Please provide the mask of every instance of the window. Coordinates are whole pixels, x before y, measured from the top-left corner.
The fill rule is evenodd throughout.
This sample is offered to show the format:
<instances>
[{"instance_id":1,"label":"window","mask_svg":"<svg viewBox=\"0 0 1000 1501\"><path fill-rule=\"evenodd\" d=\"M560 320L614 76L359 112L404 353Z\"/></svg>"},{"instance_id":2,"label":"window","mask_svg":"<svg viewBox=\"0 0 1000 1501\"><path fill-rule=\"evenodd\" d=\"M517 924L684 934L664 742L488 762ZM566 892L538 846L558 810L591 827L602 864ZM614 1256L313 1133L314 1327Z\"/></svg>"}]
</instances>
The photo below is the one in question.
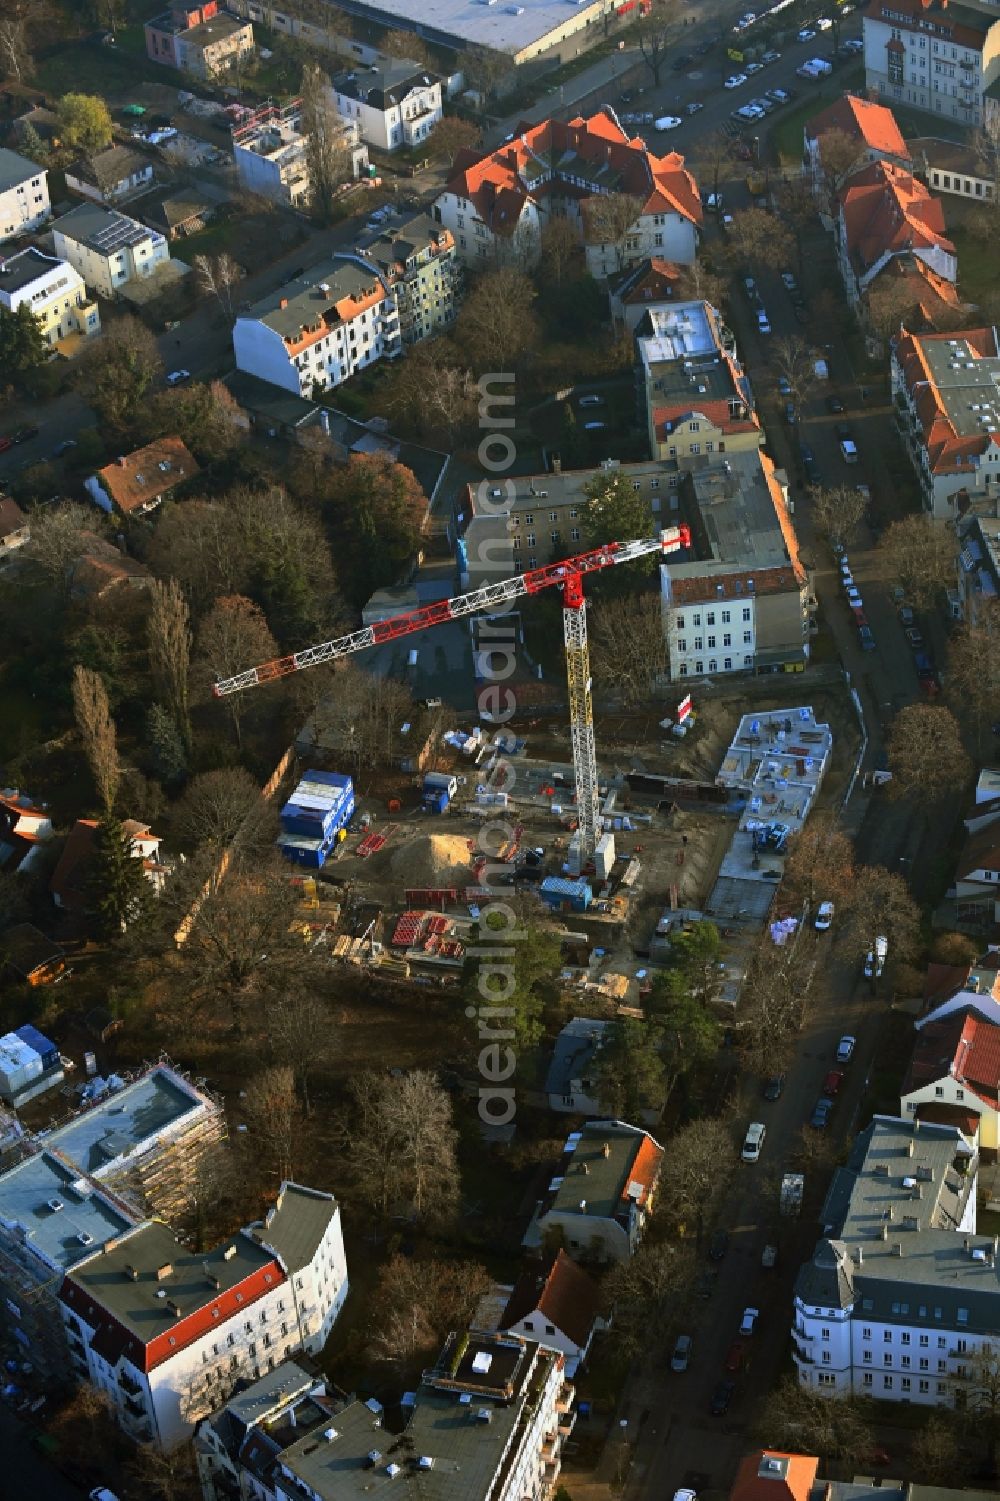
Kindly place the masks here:
<instances>
[{"instance_id":1,"label":"window","mask_svg":"<svg viewBox=\"0 0 1000 1501\"><path fill-rule=\"evenodd\" d=\"M557 522L559 518L558 512L554 511L549 511L549 518L550 522Z\"/></svg>"},{"instance_id":2,"label":"window","mask_svg":"<svg viewBox=\"0 0 1000 1501\"><path fill-rule=\"evenodd\" d=\"M863 1351L863 1364L872 1364L872 1352L867 1349Z\"/></svg>"},{"instance_id":3,"label":"window","mask_svg":"<svg viewBox=\"0 0 1000 1501\"><path fill-rule=\"evenodd\" d=\"M696 674L702 674L704 669L702 661L697 661L695 664L695 670L694 668Z\"/></svg>"},{"instance_id":4,"label":"window","mask_svg":"<svg viewBox=\"0 0 1000 1501\"><path fill-rule=\"evenodd\" d=\"M745 631L743 634L743 640L745 645L748 645L752 643L752 631Z\"/></svg>"},{"instance_id":5,"label":"window","mask_svg":"<svg viewBox=\"0 0 1000 1501\"><path fill-rule=\"evenodd\" d=\"M700 429L700 421L692 421L687 424L690 432L698 432Z\"/></svg>"},{"instance_id":6,"label":"window","mask_svg":"<svg viewBox=\"0 0 1000 1501\"><path fill-rule=\"evenodd\" d=\"M526 539L527 545L531 547L536 545L536 535L533 533L528 533Z\"/></svg>"},{"instance_id":7,"label":"window","mask_svg":"<svg viewBox=\"0 0 1000 1501\"><path fill-rule=\"evenodd\" d=\"M937 1364L937 1369L939 1373L947 1372L947 1362L943 1359L938 1359Z\"/></svg>"},{"instance_id":8,"label":"window","mask_svg":"<svg viewBox=\"0 0 1000 1501\"><path fill-rule=\"evenodd\" d=\"M691 455L699 455L701 451L701 447L699 443L691 443L689 451Z\"/></svg>"},{"instance_id":9,"label":"window","mask_svg":"<svg viewBox=\"0 0 1000 1501\"><path fill-rule=\"evenodd\" d=\"M708 636L707 641L709 651L710 650L714 650L716 645L716 638L714 634Z\"/></svg>"},{"instance_id":10,"label":"window","mask_svg":"<svg viewBox=\"0 0 1000 1501\"><path fill-rule=\"evenodd\" d=\"M822 1353L822 1364L830 1364L832 1358L830 1352L824 1350Z\"/></svg>"},{"instance_id":11,"label":"window","mask_svg":"<svg viewBox=\"0 0 1000 1501\"><path fill-rule=\"evenodd\" d=\"M911 1335L908 1331L901 1332L901 1344L905 1346L911 1344Z\"/></svg>"},{"instance_id":12,"label":"window","mask_svg":"<svg viewBox=\"0 0 1000 1501\"><path fill-rule=\"evenodd\" d=\"M581 536L580 529L578 528L571 528L570 535L571 539L575 542L579 541Z\"/></svg>"},{"instance_id":13,"label":"window","mask_svg":"<svg viewBox=\"0 0 1000 1501\"><path fill-rule=\"evenodd\" d=\"M696 612L693 616L693 625L696 627L700 627L702 623L701 612Z\"/></svg>"},{"instance_id":14,"label":"window","mask_svg":"<svg viewBox=\"0 0 1000 1501\"><path fill-rule=\"evenodd\" d=\"M929 1380L918 1380L918 1391L925 1394L929 1392L930 1384Z\"/></svg>"},{"instance_id":15,"label":"window","mask_svg":"<svg viewBox=\"0 0 1000 1501\"><path fill-rule=\"evenodd\" d=\"M893 1356L890 1350L883 1355L883 1364L887 1367L891 1367L893 1362Z\"/></svg>"},{"instance_id":16,"label":"window","mask_svg":"<svg viewBox=\"0 0 1000 1501\"><path fill-rule=\"evenodd\" d=\"M676 619L676 624L679 629L684 629L685 625L685 619L683 615L678 615Z\"/></svg>"},{"instance_id":17,"label":"window","mask_svg":"<svg viewBox=\"0 0 1000 1501\"><path fill-rule=\"evenodd\" d=\"M904 1392L910 1392L912 1383L911 1378L907 1377L901 1377L901 1390Z\"/></svg>"},{"instance_id":18,"label":"window","mask_svg":"<svg viewBox=\"0 0 1000 1501\"><path fill-rule=\"evenodd\" d=\"M967 1324L969 1319L969 1312L967 1308L957 1308L957 1322L960 1324ZM958 1341L959 1349L964 1352L965 1346L965 1341Z\"/></svg>"},{"instance_id":19,"label":"window","mask_svg":"<svg viewBox=\"0 0 1000 1501\"><path fill-rule=\"evenodd\" d=\"M750 607L744 607L742 611L742 618L744 622L749 622L751 619L751 611Z\"/></svg>"},{"instance_id":20,"label":"window","mask_svg":"<svg viewBox=\"0 0 1000 1501\"><path fill-rule=\"evenodd\" d=\"M714 626L716 622L715 615L715 610L706 612L705 622L707 626Z\"/></svg>"},{"instance_id":21,"label":"window","mask_svg":"<svg viewBox=\"0 0 1000 1501\"><path fill-rule=\"evenodd\" d=\"M902 1355L900 1362L902 1369L910 1369L911 1365L911 1357L907 1355Z\"/></svg>"},{"instance_id":22,"label":"window","mask_svg":"<svg viewBox=\"0 0 1000 1501\"><path fill-rule=\"evenodd\" d=\"M686 653L687 649L687 643L686 639L679 639L677 644L679 652Z\"/></svg>"},{"instance_id":23,"label":"window","mask_svg":"<svg viewBox=\"0 0 1000 1501\"><path fill-rule=\"evenodd\" d=\"M552 544L558 544L560 541L560 534L558 530L553 530L550 534L550 540Z\"/></svg>"},{"instance_id":24,"label":"window","mask_svg":"<svg viewBox=\"0 0 1000 1501\"><path fill-rule=\"evenodd\" d=\"M697 636L694 640L694 648L695 652L703 650L703 637Z\"/></svg>"},{"instance_id":25,"label":"window","mask_svg":"<svg viewBox=\"0 0 1000 1501\"><path fill-rule=\"evenodd\" d=\"M891 1345L893 1336L891 1330L887 1329L883 1331L883 1342Z\"/></svg>"},{"instance_id":26,"label":"window","mask_svg":"<svg viewBox=\"0 0 1000 1501\"><path fill-rule=\"evenodd\" d=\"M724 658L723 666L725 671L732 671L732 659L733 658L729 657Z\"/></svg>"},{"instance_id":27,"label":"window","mask_svg":"<svg viewBox=\"0 0 1000 1501\"><path fill-rule=\"evenodd\" d=\"M834 1386L836 1383L836 1378L833 1373L819 1372L817 1375L817 1384L824 1386Z\"/></svg>"},{"instance_id":28,"label":"window","mask_svg":"<svg viewBox=\"0 0 1000 1501\"><path fill-rule=\"evenodd\" d=\"M535 521L535 517L533 513L526 513L524 517L525 524L528 526L533 526Z\"/></svg>"},{"instance_id":29,"label":"window","mask_svg":"<svg viewBox=\"0 0 1000 1501\"><path fill-rule=\"evenodd\" d=\"M871 1337L871 1331L870 1327L864 1327L862 1330L862 1339L866 1341L870 1341Z\"/></svg>"},{"instance_id":30,"label":"window","mask_svg":"<svg viewBox=\"0 0 1000 1501\"><path fill-rule=\"evenodd\" d=\"M929 1343L929 1336L925 1334L921 1334L919 1337L919 1343L922 1348L926 1348ZM921 1316L926 1316L926 1308L921 1306L920 1311Z\"/></svg>"},{"instance_id":31,"label":"window","mask_svg":"<svg viewBox=\"0 0 1000 1501\"><path fill-rule=\"evenodd\" d=\"M929 1359L926 1357L919 1357L919 1368L922 1370L929 1370Z\"/></svg>"},{"instance_id":32,"label":"window","mask_svg":"<svg viewBox=\"0 0 1000 1501\"><path fill-rule=\"evenodd\" d=\"M829 1328L821 1328L821 1336L822 1340L826 1341L830 1341L830 1332Z\"/></svg>"},{"instance_id":33,"label":"window","mask_svg":"<svg viewBox=\"0 0 1000 1501\"><path fill-rule=\"evenodd\" d=\"M865 1372L863 1375L863 1387L870 1388L873 1384L873 1375L869 1372Z\"/></svg>"},{"instance_id":34,"label":"window","mask_svg":"<svg viewBox=\"0 0 1000 1501\"><path fill-rule=\"evenodd\" d=\"M894 1378L890 1375L885 1375L883 1378L883 1390L893 1390L893 1382Z\"/></svg>"}]
</instances>

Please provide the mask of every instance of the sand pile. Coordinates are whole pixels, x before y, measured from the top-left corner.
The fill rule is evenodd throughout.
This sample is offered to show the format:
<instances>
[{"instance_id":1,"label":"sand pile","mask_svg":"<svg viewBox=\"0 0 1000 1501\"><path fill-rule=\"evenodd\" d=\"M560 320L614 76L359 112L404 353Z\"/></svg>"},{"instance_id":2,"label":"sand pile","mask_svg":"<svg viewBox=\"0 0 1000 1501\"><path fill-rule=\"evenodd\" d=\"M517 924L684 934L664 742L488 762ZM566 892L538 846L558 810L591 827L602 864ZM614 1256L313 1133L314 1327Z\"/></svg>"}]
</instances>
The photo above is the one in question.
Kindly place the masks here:
<instances>
[{"instance_id":1,"label":"sand pile","mask_svg":"<svg viewBox=\"0 0 1000 1501\"><path fill-rule=\"evenodd\" d=\"M402 887L448 887L471 884L472 878L468 840L462 836L438 834L416 836L397 851L391 861L392 873Z\"/></svg>"}]
</instances>

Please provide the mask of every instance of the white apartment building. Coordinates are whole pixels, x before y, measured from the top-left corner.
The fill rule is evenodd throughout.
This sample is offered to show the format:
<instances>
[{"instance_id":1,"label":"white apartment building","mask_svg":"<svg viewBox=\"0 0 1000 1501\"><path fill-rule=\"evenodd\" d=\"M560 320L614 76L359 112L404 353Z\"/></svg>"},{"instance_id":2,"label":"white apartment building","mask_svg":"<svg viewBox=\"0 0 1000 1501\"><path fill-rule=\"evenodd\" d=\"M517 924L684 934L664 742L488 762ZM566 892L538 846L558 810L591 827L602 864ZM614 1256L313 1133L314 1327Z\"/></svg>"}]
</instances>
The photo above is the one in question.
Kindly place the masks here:
<instances>
[{"instance_id":1,"label":"white apartment building","mask_svg":"<svg viewBox=\"0 0 1000 1501\"><path fill-rule=\"evenodd\" d=\"M34 230L49 217L50 204L46 170L15 151L0 147L0 242Z\"/></svg>"},{"instance_id":2,"label":"white apartment building","mask_svg":"<svg viewBox=\"0 0 1000 1501\"><path fill-rule=\"evenodd\" d=\"M52 226L55 251L78 271L87 285L109 299L114 298L119 288L131 280L150 277L158 265L169 260L169 244L162 234L117 211L96 203L88 202L79 205L57 220Z\"/></svg>"},{"instance_id":3,"label":"white apartment building","mask_svg":"<svg viewBox=\"0 0 1000 1501\"><path fill-rule=\"evenodd\" d=\"M335 75L332 85L338 110L343 119L356 123L365 142L384 151L423 145L442 116L442 81L435 75L419 69L411 60L389 60Z\"/></svg>"},{"instance_id":4,"label":"white apartment building","mask_svg":"<svg viewBox=\"0 0 1000 1501\"><path fill-rule=\"evenodd\" d=\"M265 1221L246 1228L205 1254L189 1251L162 1222L149 1222L110 1241L65 1276L59 1296L72 1369L106 1394L123 1429L134 1439L167 1448L188 1437L199 1420L227 1399L239 1378L258 1378L300 1350L319 1353L346 1298L348 1284L339 1209L333 1197L286 1182Z\"/></svg>"},{"instance_id":5,"label":"white apartment building","mask_svg":"<svg viewBox=\"0 0 1000 1501\"><path fill-rule=\"evenodd\" d=\"M45 341L53 347L75 335L87 337L100 332L100 318L97 305L87 292L83 279L68 261L56 259L31 246L6 260L0 260L0 305L12 312L26 303L39 322Z\"/></svg>"},{"instance_id":6,"label":"white apartment building","mask_svg":"<svg viewBox=\"0 0 1000 1501\"><path fill-rule=\"evenodd\" d=\"M351 260L333 257L309 269L286 286L259 301L237 318L232 337L237 368L303 397L336 386L380 358L398 354L402 347L397 303L375 269Z\"/></svg>"},{"instance_id":7,"label":"white apartment building","mask_svg":"<svg viewBox=\"0 0 1000 1501\"><path fill-rule=\"evenodd\" d=\"M947 0L878 0L864 12L863 25L866 88L877 90L881 101L888 104L895 102L972 127L983 123L984 91L996 79L1000 57L1000 18L990 4L949 4Z\"/></svg>"},{"instance_id":8,"label":"white apartment building","mask_svg":"<svg viewBox=\"0 0 1000 1501\"><path fill-rule=\"evenodd\" d=\"M959 1406L973 1389L974 1355L995 1340L1000 1321L997 1239L976 1234L976 1189L978 1162L975 1144L957 1126L877 1116L856 1140L847 1166L836 1173L823 1211L824 1237L796 1280L792 1351L801 1384L822 1392L933 1406Z\"/></svg>"},{"instance_id":9,"label":"white apartment building","mask_svg":"<svg viewBox=\"0 0 1000 1501\"><path fill-rule=\"evenodd\" d=\"M294 100L281 107L269 102L232 131L233 155L238 179L245 188L268 198L297 207L308 204L310 192L307 139L301 132L301 100ZM345 181L357 179L368 168L368 150L361 138L357 121L344 120L344 146L350 157L350 164Z\"/></svg>"},{"instance_id":10,"label":"white apartment building","mask_svg":"<svg viewBox=\"0 0 1000 1501\"><path fill-rule=\"evenodd\" d=\"M994 506L1000 493L1000 340L994 327L984 327L952 333L902 334L894 341L890 365L891 385L897 424L920 483L924 508L936 519L955 520L975 502L988 501Z\"/></svg>"},{"instance_id":11,"label":"white apartment building","mask_svg":"<svg viewBox=\"0 0 1000 1501\"><path fill-rule=\"evenodd\" d=\"M381 1403L335 1396L296 1362L287 1361L240 1394L197 1429L195 1448L205 1501L227 1501L235 1494L261 1501L359 1501L385 1486L425 1501L547 1501L557 1485L563 1443L574 1430L573 1388L566 1380L564 1356L518 1336L475 1332L450 1335L434 1367L425 1372L417 1390L402 1397L406 1425L401 1434L384 1427Z\"/></svg>"}]
</instances>

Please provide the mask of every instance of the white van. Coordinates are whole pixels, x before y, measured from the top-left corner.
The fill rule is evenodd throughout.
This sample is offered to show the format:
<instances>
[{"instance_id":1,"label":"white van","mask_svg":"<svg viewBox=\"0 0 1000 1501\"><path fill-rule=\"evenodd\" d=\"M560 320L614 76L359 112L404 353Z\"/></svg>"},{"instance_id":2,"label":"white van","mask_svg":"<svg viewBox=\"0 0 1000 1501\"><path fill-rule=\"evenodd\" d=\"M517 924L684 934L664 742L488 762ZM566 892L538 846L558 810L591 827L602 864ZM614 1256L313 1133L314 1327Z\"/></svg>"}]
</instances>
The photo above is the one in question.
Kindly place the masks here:
<instances>
[{"instance_id":1,"label":"white van","mask_svg":"<svg viewBox=\"0 0 1000 1501\"><path fill-rule=\"evenodd\" d=\"M741 1159L745 1162L755 1162L759 1159L766 1133L766 1127L764 1123L754 1121L748 1128L741 1152Z\"/></svg>"}]
</instances>

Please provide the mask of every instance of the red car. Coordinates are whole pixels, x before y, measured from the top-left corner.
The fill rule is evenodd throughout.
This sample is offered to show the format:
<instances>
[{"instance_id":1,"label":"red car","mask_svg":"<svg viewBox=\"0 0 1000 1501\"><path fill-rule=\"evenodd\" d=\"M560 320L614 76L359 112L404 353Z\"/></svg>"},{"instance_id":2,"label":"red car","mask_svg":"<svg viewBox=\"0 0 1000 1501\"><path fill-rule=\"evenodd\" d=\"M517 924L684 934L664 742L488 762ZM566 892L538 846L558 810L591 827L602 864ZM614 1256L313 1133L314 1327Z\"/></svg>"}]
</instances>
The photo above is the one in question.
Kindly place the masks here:
<instances>
[{"instance_id":1,"label":"red car","mask_svg":"<svg viewBox=\"0 0 1000 1501\"><path fill-rule=\"evenodd\" d=\"M13 446L13 438L9 436L0 436L0 452L3 452L9 449Z\"/></svg>"},{"instance_id":2,"label":"red car","mask_svg":"<svg viewBox=\"0 0 1000 1501\"><path fill-rule=\"evenodd\" d=\"M730 1347L725 1360L725 1369L730 1372L738 1373L743 1369L744 1361L744 1344L739 1340L735 1340Z\"/></svg>"},{"instance_id":3,"label":"red car","mask_svg":"<svg viewBox=\"0 0 1000 1501\"><path fill-rule=\"evenodd\" d=\"M825 1096L832 1098L838 1094L845 1077L844 1073L838 1070L831 1070L825 1077L823 1082L822 1091Z\"/></svg>"}]
</instances>

